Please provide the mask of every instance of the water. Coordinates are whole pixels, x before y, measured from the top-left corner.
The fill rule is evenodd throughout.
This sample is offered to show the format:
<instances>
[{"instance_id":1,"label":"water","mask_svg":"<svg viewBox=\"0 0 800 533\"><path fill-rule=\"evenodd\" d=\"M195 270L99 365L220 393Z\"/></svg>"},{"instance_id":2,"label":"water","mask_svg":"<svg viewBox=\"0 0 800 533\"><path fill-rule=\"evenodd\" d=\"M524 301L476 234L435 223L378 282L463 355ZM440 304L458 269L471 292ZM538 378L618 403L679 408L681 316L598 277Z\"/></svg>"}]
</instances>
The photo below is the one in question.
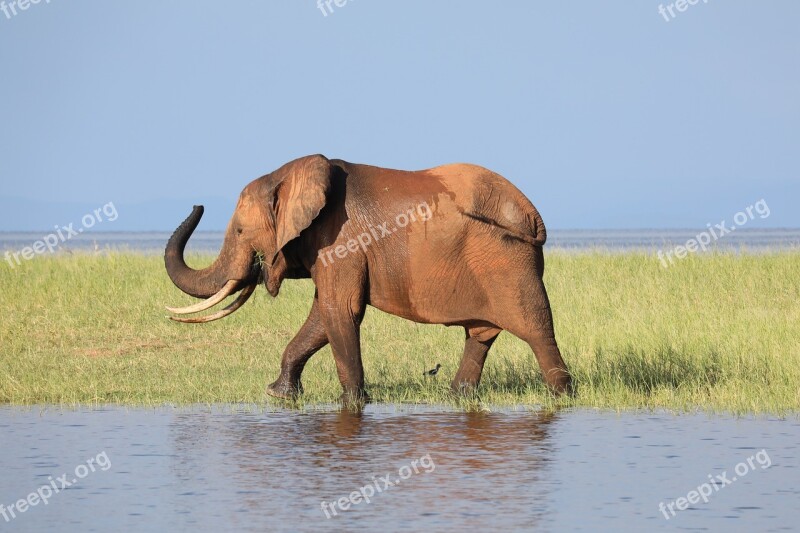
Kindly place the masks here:
<instances>
[{"instance_id":1,"label":"water","mask_svg":"<svg viewBox=\"0 0 800 533\"><path fill-rule=\"evenodd\" d=\"M547 248L552 249L558 248L572 250L603 248L614 251L637 250L654 251L660 249L668 250L677 245L682 245L696 236L701 229L645 230L549 230ZM171 232L87 232L59 244L58 252L105 250L109 249L137 251L148 253L162 253ZM800 229L756 229L738 228L735 233L729 233L709 245L709 249L759 251L796 248L800 247ZM0 250L18 251L42 238L45 233L29 232L0 232ZM188 251L217 252L222 244L223 232L196 232L189 241Z\"/></svg>"},{"instance_id":2,"label":"water","mask_svg":"<svg viewBox=\"0 0 800 533\"><path fill-rule=\"evenodd\" d=\"M695 239L701 230L693 229L637 229L635 230L556 230L548 231L547 247L575 250L599 247L617 251L634 250L654 251L659 249L668 250L678 245L685 245L689 239ZM707 249L727 250L762 251L780 249L800 248L800 229L754 229L738 228L735 233L730 233L709 244Z\"/></svg>"},{"instance_id":3,"label":"water","mask_svg":"<svg viewBox=\"0 0 800 533\"><path fill-rule=\"evenodd\" d=\"M800 519L798 497L800 424L797 420L655 413L613 413L581 410L546 413L519 410L484 413L455 412L429 408L370 405L363 412L267 410L249 406L134 409L115 407L77 409L0 407L0 502L7 507L38 488L65 474L78 482L6 522L0 517L0 531L48 531L55 527L67 531L305 531L328 530L445 531L493 529L515 531L694 529L775 531L794 528ZM724 472L729 485L720 480L707 498L672 516L666 506ZM379 488L367 503L362 500L327 517L320 503L337 501L376 483ZM400 484L383 489L386 474L392 484L402 475ZM90 457L94 459L95 472L83 466ZM663 501L669 521L658 507Z\"/></svg>"}]
</instances>

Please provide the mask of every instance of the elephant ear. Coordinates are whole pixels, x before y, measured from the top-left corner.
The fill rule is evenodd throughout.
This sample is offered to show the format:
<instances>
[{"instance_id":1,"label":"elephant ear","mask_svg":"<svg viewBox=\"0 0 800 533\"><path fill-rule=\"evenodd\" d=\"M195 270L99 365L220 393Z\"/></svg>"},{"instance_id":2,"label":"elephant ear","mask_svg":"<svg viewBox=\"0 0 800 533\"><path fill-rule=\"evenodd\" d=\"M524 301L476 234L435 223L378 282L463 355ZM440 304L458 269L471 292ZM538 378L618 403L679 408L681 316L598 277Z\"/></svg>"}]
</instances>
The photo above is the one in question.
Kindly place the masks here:
<instances>
[{"instance_id":1,"label":"elephant ear","mask_svg":"<svg viewBox=\"0 0 800 533\"><path fill-rule=\"evenodd\" d=\"M272 259L273 264L278 254L287 243L298 237L303 230L309 227L325 205L331 185L332 168L328 159L320 155L316 155L297 160L281 168L282 179L279 178L273 197L273 209L276 234L276 245L275 254Z\"/></svg>"}]
</instances>

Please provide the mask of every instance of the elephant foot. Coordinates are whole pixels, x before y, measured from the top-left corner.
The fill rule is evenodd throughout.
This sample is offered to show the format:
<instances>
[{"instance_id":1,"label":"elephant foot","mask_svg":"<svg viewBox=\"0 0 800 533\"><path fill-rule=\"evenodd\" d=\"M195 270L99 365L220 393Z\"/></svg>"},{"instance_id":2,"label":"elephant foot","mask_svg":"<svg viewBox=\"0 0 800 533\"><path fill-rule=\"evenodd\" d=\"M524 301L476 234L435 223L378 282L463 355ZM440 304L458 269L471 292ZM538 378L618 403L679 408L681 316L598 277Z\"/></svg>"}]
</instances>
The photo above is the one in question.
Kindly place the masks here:
<instances>
[{"instance_id":1,"label":"elephant foot","mask_svg":"<svg viewBox=\"0 0 800 533\"><path fill-rule=\"evenodd\" d=\"M267 395L286 400L296 400L302 393L302 384L293 385L289 382L284 380L279 379L268 386L266 390Z\"/></svg>"},{"instance_id":2,"label":"elephant foot","mask_svg":"<svg viewBox=\"0 0 800 533\"><path fill-rule=\"evenodd\" d=\"M354 391L346 391L341 394L339 401L344 407L363 407L366 403L370 403L371 399L365 390L358 390Z\"/></svg>"},{"instance_id":3,"label":"elephant foot","mask_svg":"<svg viewBox=\"0 0 800 533\"><path fill-rule=\"evenodd\" d=\"M572 397L577 393L575 385L570 375L566 373L560 375L555 379L548 381L548 386L554 396L558 397L564 395Z\"/></svg>"},{"instance_id":4,"label":"elephant foot","mask_svg":"<svg viewBox=\"0 0 800 533\"><path fill-rule=\"evenodd\" d=\"M459 383L453 382L450 387L452 395L455 401L460 402L464 401L469 402L480 401L477 384L461 382L463 383Z\"/></svg>"},{"instance_id":5,"label":"elephant foot","mask_svg":"<svg viewBox=\"0 0 800 533\"><path fill-rule=\"evenodd\" d=\"M476 395L478 386L477 384L468 382L459 382L453 381L451 384L451 388L452 392L459 396L472 397Z\"/></svg>"}]
</instances>

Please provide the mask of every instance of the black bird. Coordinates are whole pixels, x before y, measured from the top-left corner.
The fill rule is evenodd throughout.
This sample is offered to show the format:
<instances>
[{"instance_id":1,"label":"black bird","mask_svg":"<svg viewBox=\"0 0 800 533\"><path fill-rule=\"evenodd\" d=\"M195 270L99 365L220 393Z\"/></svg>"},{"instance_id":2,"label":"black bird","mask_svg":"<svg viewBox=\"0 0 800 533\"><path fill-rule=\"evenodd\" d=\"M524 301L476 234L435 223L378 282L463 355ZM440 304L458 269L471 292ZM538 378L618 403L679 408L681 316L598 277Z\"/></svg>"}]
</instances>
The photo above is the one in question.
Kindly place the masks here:
<instances>
[{"instance_id":1,"label":"black bird","mask_svg":"<svg viewBox=\"0 0 800 533\"><path fill-rule=\"evenodd\" d=\"M430 370L425 371L424 370L423 375L435 376L438 372L442 365L437 363L435 368Z\"/></svg>"}]
</instances>

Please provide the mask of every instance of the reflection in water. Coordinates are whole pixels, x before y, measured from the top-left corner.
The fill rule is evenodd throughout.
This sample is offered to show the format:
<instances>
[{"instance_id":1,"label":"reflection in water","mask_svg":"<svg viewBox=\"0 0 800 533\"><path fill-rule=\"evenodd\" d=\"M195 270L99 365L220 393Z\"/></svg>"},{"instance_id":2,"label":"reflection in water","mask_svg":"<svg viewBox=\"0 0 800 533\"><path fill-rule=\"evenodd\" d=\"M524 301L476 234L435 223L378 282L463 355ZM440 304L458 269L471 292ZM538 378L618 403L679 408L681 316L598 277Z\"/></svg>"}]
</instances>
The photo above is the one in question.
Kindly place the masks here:
<instances>
[{"instance_id":1,"label":"reflection in water","mask_svg":"<svg viewBox=\"0 0 800 533\"><path fill-rule=\"evenodd\" d=\"M767 531L793 527L798 521L800 423L796 420L742 419L720 416L637 413L621 414L583 410L554 412L507 411L488 413L443 412L432 408L369 405L363 412L280 410L268 413L254 407L128 409L119 407L77 410L0 408L0 503L6 507L58 476L104 451L113 466L107 471L99 471L7 523L0 517L2 531L50 531L54 524L65 530L95 531L228 530L259 531L374 530L442 531L493 528L500 530L554 530L741 529ZM733 471L734 466L764 448L772 466L751 473L667 521L659 510L659 502L673 502L707 480L709 475ZM435 468L427 468L328 519L320 505L344 498L384 476L397 481L401 469L429 454Z\"/></svg>"},{"instance_id":2,"label":"reflection in water","mask_svg":"<svg viewBox=\"0 0 800 533\"><path fill-rule=\"evenodd\" d=\"M498 513L505 515L502 523L509 527L530 527L547 507L538 494L533 500L530 493L544 475L552 452L548 428L559 416L553 413L528 413L515 416L487 413L376 413L343 410L338 412L294 413L255 417L247 413L233 413L223 416L207 413L185 413L177 415L170 431L177 456L173 472L189 485L201 480L197 473L210 464L220 469L211 476L224 477L240 488L236 505L242 512L259 513L272 508L278 513L291 506L295 515L313 522L327 521L320 502L337 500L389 473L396 482L399 468L429 454L436 468L428 473L423 470L373 498L371 504L361 503L354 506L345 518L360 521L390 518L407 525L468 520L473 526L496 524ZM500 495L493 482L513 477L517 489ZM208 489L192 488L197 496L208 496Z\"/></svg>"}]
</instances>

